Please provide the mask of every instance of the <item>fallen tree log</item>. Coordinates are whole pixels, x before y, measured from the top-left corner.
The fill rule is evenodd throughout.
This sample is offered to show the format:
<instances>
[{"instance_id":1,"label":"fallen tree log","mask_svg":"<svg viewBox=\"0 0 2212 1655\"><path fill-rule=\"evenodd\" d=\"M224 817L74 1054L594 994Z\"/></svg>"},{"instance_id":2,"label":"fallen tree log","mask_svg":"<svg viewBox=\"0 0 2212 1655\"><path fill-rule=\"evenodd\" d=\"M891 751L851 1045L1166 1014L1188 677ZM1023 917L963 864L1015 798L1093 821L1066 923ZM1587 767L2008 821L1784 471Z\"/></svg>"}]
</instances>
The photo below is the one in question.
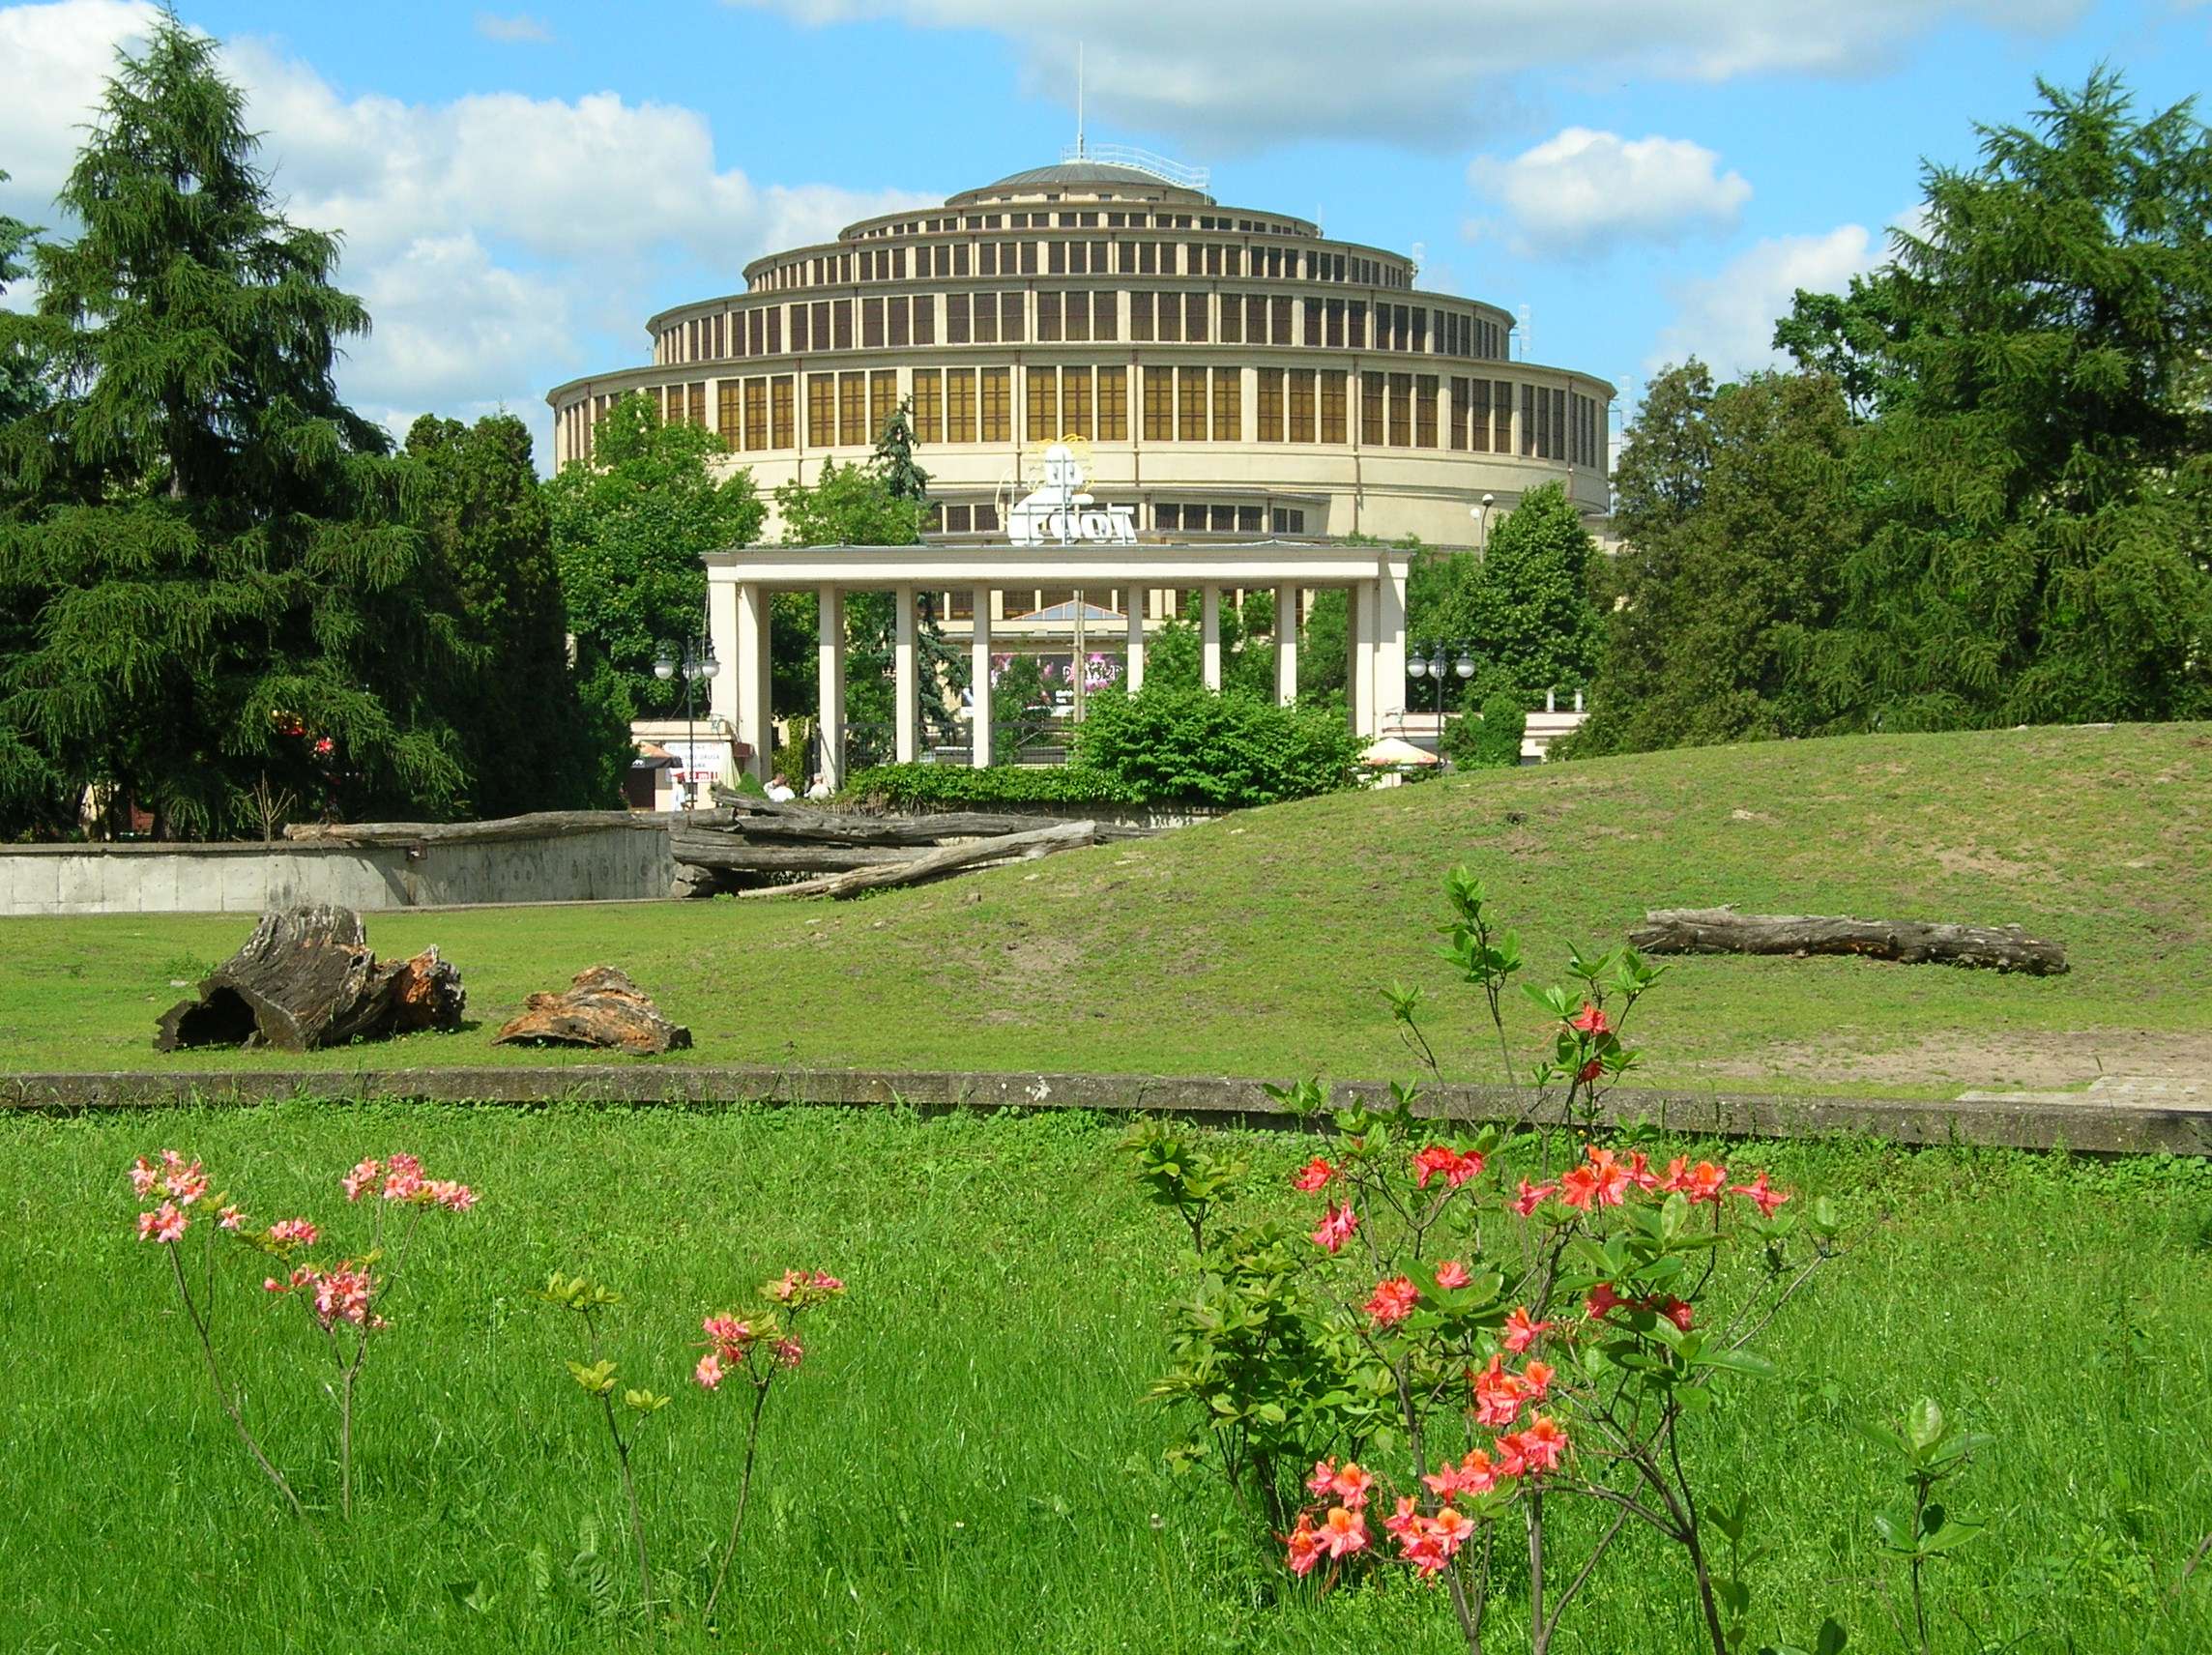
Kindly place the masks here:
<instances>
[{"instance_id":1,"label":"fallen tree log","mask_svg":"<svg viewBox=\"0 0 2212 1655\"><path fill-rule=\"evenodd\" d=\"M772 874L795 873L829 873L897 864L926 855L930 846L906 847L799 842L760 844L745 836L680 832L672 837L671 854L677 864L732 873Z\"/></svg>"},{"instance_id":2,"label":"fallen tree log","mask_svg":"<svg viewBox=\"0 0 2212 1655\"><path fill-rule=\"evenodd\" d=\"M432 947L409 959L378 962L366 944L364 926L356 912L337 906L307 906L265 913L245 945L200 983L198 997L179 1002L159 1018L155 1046L162 1052L207 1045L258 1046L300 1052L412 1030L458 1028L467 1000L459 973Z\"/></svg>"},{"instance_id":3,"label":"fallen tree log","mask_svg":"<svg viewBox=\"0 0 2212 1655\"><path fill-rule=\"evenodd\" d=\"M1723 952L1774 955L1847 954L1905 963L1939 963L2034 974L2058 974L2068 971L2063 944L2031 937L2019 926L1989 927L1912 921L1869 920L1850 917L1744 915L1723 908L1648 911L1644 924L1629 931L1630 944L1654 954Z\"/></svg>"},{"instance_id":4,"label":"fallen tree log","mask_svg":"<svg viewBox=\"0 0 2212 1655\"><path fill-rule=\"evenodd\" d=\"M1031 859L1095 843L1095 824L1076 822L937 849L906 861L739 893L742 899L777 898L817 895L842 897L872 889L911 885L997 862Z\"/></svg>"},{"instance_id":5,"label":"fallen tree log","mask_svg":"<svg viewBox=\"0 0 2212 1655\"><path fill-rule=\"evenodd\" d=\"M613 828L645 829L663 828L673 819L669 813L652 814L620 810L574 810L538 812L486 821L445 823L373 823L298 824L286 826L282 835L287 842L365 847L409 846L560 837Z\"/></svg>"},{"instance_id":6,"label":"fallen tree log","mask_svg":"<svg viewBox=\"0 0 2212 1655\"><path fill-rule=\"evenodd\" d=\"M925 845L955 837L998 836L1091 819L1100 841L1155 836L1161 828L1127 824L1100 823L1092 819L1014 812L946 811L919 815L833 812L808 800L774 801L718 787L712 792L716 810L712 821L693 820L680 826L763 838L832 839L855 844Z\"/></svg>"},{"instance_id":7,"label":"fallen tree log","mask_svg":"<svg viewBox=\"0 0 2212 1655\"><path fill-rule=\"evenodd\" d=\"M493 1044L545 1044L617 1050L633 1055L653 1055L692 1046L691 1034L687 1028L671 1023L620 969L604 966L589 968L575 975L568 991L534 993L526 999L523 1011L501 1028Z\"/></svg>"}]
</instances>

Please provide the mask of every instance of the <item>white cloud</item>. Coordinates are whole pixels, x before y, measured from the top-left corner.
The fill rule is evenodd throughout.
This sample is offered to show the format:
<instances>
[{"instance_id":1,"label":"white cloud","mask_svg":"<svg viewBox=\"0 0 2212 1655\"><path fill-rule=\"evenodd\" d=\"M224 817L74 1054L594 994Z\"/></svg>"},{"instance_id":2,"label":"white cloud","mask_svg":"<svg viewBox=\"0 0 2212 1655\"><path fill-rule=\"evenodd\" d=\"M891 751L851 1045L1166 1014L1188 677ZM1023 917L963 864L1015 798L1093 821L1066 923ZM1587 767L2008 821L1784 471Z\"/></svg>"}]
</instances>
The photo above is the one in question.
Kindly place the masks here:
<instances>
[{"instance_id":1,"label":"white cloud","mask_svg":"<svg viewBox=\"0 0 2212 1655\"><path fill-rule=\"evenodd\" d=\"M1674 290L1675 313L1644 364L1647 374L1696 356L1723 379L1778 364L1782 358L1771 346L1775 322L1788 313L1795 290L1841 292L1852 276L1882 263L1886 248L1865 226L1850 222L1822 234L1771 238L1753 245L1712 276L1683 282Z\"/></svg>"},{"instance_id":2,"label":"white cloud","mask_svg":"<svg viewBox=\"0 0 2212 1655\"><path fill-rule=\"evenodd\" d=\"M555 38L549 27L541 20L528 14L506 15L479 11L474 19L476 32L483 38L502 43L551 43Z\"/></svg>"},{"instance_id":3,"label":"white cloud","mask_svg":"<svg viewBox=\"0 0 2212 1655\"><path fill-rule=\"evenodd\" d=\"M727 0L816 26L886 18L930 28L989 31L1010 39L1020 53L1027 92L1071 102L1078 42L1083 42L1091 110L1121 128L1156 131L1225 147L1310 137L1383 138L1445 150L1464 142L1470 125L1497 130L1499 111L1517 109L1528 75L1567 67L1607 74L1717 81L1761 73L1858 73L1894 59L1909 42L1961 19L2025 33L2044 33L2079 19L2092 0L1373 0L1358 6L1340 0L1121 0L1107 9L1071 0Z\"/></svg>"},{"instance_id":4,"label":"white cloud","mask_svg":"<svg viewBox=\"0 0 2212 1655\"><path fill-rule=\"evenodd\" d=\"M844 222L937 198L901 191L758 184L741 169L717 165L710 123L691 108L597 94L570 101L488 92L432 105L338 92L311 67L252 38L226 43L221 69L247 91L248 124L265 134L263 155L287 214L298 222L345 232L341 281L367 302L376 331L353 344L338 378L343 394L400 432L419 411L466 414L504 404L549 433L543 392L575 373L648 361L644 323L668 268L696 269L698 297L742 290L742 263L767 250L829 239ZM0 8L0 162L16 176L0 190L0 206L33 221L56 222L51 202L120 43L145 30L155 8L104 0L60 0L59 4Z\"/></svg>"},{"instance_id":5,"label":"white cloud","mask_svg":"<svg viewBox=\"0 0 2212 1655\"><path fill-rule=\"evenodd\" d=\"M1670 243L1695 231L1732 228L1753 189L1737 172L1719 173L1717 154L1686 139L1650 136L1629 140L1612 132L1572 126L1509 160L1482 156L1470 164L1469 181L1499 203L1507 217L1507 235L1516 251L1559 255L1586 253L1624 242Z\"/></svg>"}]
</instances>

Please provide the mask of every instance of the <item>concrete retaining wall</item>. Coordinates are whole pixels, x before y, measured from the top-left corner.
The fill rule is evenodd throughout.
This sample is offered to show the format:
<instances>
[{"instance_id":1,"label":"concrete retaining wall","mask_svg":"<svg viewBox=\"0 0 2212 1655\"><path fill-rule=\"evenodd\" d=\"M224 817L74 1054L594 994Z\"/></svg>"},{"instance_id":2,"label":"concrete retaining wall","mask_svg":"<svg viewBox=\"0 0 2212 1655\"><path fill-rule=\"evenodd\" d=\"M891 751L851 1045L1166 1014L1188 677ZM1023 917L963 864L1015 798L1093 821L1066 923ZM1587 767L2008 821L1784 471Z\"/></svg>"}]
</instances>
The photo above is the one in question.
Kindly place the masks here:
<instances>
[{"instance_id":1,"label":"concrete retaining wall","mask_svg":"<svg viewBox=\"0 0 2212 1655\"><path fill-rule=\"evenodd\" d=\"M307 1096L336 1101L382 1098L531 1106L563 1101L682 1107L764 1102L978 1110L1151 1111L1221 1124L1284 1125L1292 1121L1259 1078L929 1071L647 1064L577 1064L395 1069L217 1071L175 1068L120 1073L0 1073L0 1109L68 1110L247 1106ZM1866 1138L1907 1146L1965 1146L2105 1154L2161 1153L2212 1158L2212 1103L2190 1097L2040 1096L1911 1100L1621 1089L1603 1099L1602 1116L1614 1127L1644 1123L1682 1135L1739 1139ZM1417 1113L1441 1119L1509 1122L1520 1118L1526 1095L1505 1089L1449 1084L1425 1090ZM1342 1081L1331 1088L1331 1105L1387 1102L1385 1086Z\"/></svg>"},{"instance_id":2,"label":"concrete retaining wall","mask_svg":"<svg viewBox=\"0 0 2212 1655\"><path fill-rule=\"evenodd\" d=\"M364 913L434 906L663 898L672 894L674 872L665 827L650 817L629 824L614 817L607 827L542 837L463 840L373 848L313 844L72 844L0 847L0 916L140 913L259 912L299 903L337 903Z\"/></svg>"}]
</instances>

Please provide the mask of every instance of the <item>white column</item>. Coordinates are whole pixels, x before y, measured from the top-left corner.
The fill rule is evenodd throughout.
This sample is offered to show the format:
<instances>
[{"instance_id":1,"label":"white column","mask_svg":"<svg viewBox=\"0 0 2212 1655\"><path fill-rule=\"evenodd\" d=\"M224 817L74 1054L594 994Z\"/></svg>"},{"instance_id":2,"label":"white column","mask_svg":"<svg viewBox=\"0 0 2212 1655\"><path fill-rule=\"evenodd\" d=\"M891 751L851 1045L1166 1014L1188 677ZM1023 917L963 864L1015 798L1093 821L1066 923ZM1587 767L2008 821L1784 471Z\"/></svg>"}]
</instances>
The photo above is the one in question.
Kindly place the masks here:
<instances>
[{"instance_id":1,"label":"white column","mask_svg":"<svg viewBox=\"0 0 2212 1655\"><path fill-rule=\"evenodd\" d=\"M765 779L772 746L772 734L769 719L768 676L768 593L756 583L742 583L737 586L736 652L723 663L735 688L735 737L751 747L753 756L744 767Z\"/></svg>"},{"instance_id":2,"label":"white column","mask_svg":"<svg viewBox=\"0 0 2212 1655\"><path fill-rule=\"evenodd\" d=\"M918 710L918 665L917 656L916 595L912 586L900 586L895 590L894 687L895 760L902 764L915 762L917 752L916 728Z\"/></svg>"},{"instance_id":3,"label":"white column","mask_svg":"<svg viewBox=\"0 0 2212 1655\"><path fill-rule=\"evenodd\" d=\"M1275 590L1275 639L1277 697L1280 705L1290 706L1295 703L1297 690L1296 643L1299 620L1298 605L1300 589L1295 586L1278 586Z\"/></svg>"},{"instance_id":4,"label":"white column","mask_svg":"<svg viewBox=\"0 0 2212 1655\"><path fill-rule=\"evenodd\" d=\"M1149 594L1145 588L1124 589L1125 608L1127 620L1127 653L1125 679L1127 691L1133 695L1142 688L1145 670L1145 614Z\"/></svg>"},{"instance_id":5,"label":"white column","mask_svg":"<svg viewBox=\"0 0 2212 1655\"><path fill-rule=\"evenodd\" d=\"M1208 583L1202 589L1202 682L1205 688L1217 692L1222 688L1222 657L1220 634L1220 588Z\"/></svg>"},{"instance_id":6,"label":"white column","mask_svg":"<svg viewBox=\"0 0 2212 1655\"><path fill-rule=\"evenodd\" d=\"M844 707L845 672L845 621L841 588L826 584L818 589L818 721L820 765L825 781L833 789L841 786L845 778Z\"/></svg>"},{"instance_id":7,"label":"white column","mask_svg":"<svg viewBox=\"0 0 2212 1655\"><path fill-rule=\"evenodd\" d=\"M1406 709L1407 620L1407 596L1408 564L1404 559L1384 558L1377 589L1378 596L1374 681L1377 699L1377 734L1394 718L1402 725Z\"/></svg>"},{"instance_id":8,"label":"white column","mask_svg":"<svg viewBox=\"0 0 2212 1655\"><path fill-rule=\"evenodd\" d=\"M1350 698L1355 733L1370 739L1381 736L1380 706L1376 678L1379 595L1376 581L1362 581L1354 587L1350 596L1353 661L1350 681L1353 689Z\"/></svg>"},{"instance_id":9,"label":"white column","mask_svg":"<svg viewBox=\"0 0 2212 1655\"><path fill-rule=\"evenodd\" d=\"M707 682L709 715L721 720L724 728L735 731L738 710L738 674L736 669L742 650L739 615L740 582L711 569L708 594L708 634L711 647L723 669Z\"/></svg>"},{"instance_id":10,"label":"white column","mask_svg":"<svg viewBox=\"0 0 2212 1655\"><path fill-rule=\"evenodd\" d=\"M974 592L972 607L975 615L972 648L972 767L981 769L992 764L991 607L994 594L991 588L977 587Z\"/></svg>"}]
</instances>

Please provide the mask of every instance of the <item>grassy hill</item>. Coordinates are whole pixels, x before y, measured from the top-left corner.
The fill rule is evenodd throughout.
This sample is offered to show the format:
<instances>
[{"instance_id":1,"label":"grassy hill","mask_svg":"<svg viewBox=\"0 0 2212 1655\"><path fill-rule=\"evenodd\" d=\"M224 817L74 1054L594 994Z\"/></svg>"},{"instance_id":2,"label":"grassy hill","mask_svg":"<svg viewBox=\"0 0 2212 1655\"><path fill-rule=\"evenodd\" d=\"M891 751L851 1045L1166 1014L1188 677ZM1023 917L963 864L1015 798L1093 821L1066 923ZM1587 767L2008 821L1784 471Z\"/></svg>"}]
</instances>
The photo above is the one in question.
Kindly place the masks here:
<instances>
[{"instance_id":1,"label":"grassy hill","mask_svg":"<svg viewBox=\"0 0 2212 1655\"><path fill-rule=\"evenodd\" d=\"M2051 980L1858 961L1705 958L1677 961L1638 1020L1653 1079L1819 1089L1928 1091L1972 1085L2066 1086L2103 1073L2212 1075L2212 724L1849 739L1709 749L1478 775L1250 812L1169 835L848 905L713 903L371 915L370 939L386 954L435 943L462 967L482 1031L409 1038L375 1053L378 1064L574 1060L556 1054L493 1052L484 1034L530 992L598 961L623 965L698 1037L691 1060L1377 1077L1409 1071L1376 990L1392 979L1431 986L1440 1049L1458 1073L1489 1079L1470 994L1454 989L1432 949L1441 876L1463 861L1488 881L1540 979L1573 941L1611 945L1649 907L1734 903L1747 910L2021 923L2068 944L2075 971ZM0 920L0 1052L9 1067L108 1068L150 1063L153 1017L249 929L240 916ZM1540 1031L1532 1007L1516 1031L1527 1050ZM306 1060L358 1065L358 1051Z\"/></svg>"}]
</instances>

